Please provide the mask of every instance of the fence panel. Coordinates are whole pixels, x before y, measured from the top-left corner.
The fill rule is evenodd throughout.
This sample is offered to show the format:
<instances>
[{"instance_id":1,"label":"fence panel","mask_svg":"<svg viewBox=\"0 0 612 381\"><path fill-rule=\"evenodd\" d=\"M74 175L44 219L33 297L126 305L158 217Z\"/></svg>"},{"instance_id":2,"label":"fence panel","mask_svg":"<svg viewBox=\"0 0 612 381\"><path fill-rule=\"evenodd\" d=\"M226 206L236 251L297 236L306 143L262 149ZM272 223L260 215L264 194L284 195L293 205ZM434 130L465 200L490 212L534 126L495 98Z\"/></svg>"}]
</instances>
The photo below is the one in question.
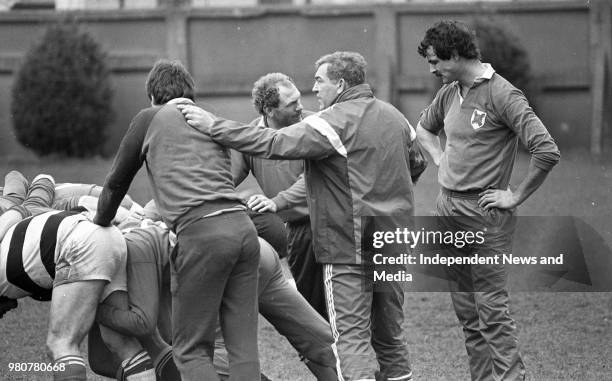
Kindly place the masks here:
<instances>
[{"instance_id":1,"label":"fence panel","mask_svg":"<svg viewBox=\"0 0 612 381\"><path fill-rule=\"evenodd\" d=\"M78 20L108 52L115 98L113 102L117 117L110 129L111 138L105 147L108 153L114 152L131 119L139 109L148 105L144 90L144 82L148 71L156 59L162 57L183 59L196 79L199 101L225 116L246 121L255 116L250 101L251 86L258 77L268 72L279 71L291 75L301 91L307 108L315 109L317 104L311 92L314 61L322 55L337 50L353 50L361 52L369 63L368 77L381 98L391 100L414 122L439 85L416 50L427 27L437 20L448 18L470 21L477 17L491 18L517 36L528 52L536 86L539 90L534 99L536 110L561 146L589 148L592 128L592 55L589 43L593 30L592 8L582 0L556 3L494 3L384 4L368 6L317 6L235 9L209 9L169 8L141 11L99 11L79 12L27 11L0 13L0 155L24 153L24 149L16 144L10 118L11 89L16 68L26 51L42 35L45 25L69 14Z\"/></svg>"}]
</instances>

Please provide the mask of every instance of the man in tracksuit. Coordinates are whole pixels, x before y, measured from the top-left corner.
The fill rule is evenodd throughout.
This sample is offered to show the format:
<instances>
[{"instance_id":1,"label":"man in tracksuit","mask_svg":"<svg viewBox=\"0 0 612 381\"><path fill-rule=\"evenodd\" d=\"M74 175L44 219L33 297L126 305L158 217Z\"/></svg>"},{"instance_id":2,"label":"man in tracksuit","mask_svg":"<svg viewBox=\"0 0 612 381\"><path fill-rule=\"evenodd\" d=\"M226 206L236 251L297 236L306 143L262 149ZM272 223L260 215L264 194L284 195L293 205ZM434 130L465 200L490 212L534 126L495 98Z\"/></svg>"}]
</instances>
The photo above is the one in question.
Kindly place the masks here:
<instances>
[{"instance_id":1,"label":"man in tracksuit","mask_svg":"<svg viewBox=\"0 0 612 381\"><path fill-rule=\"evenodd\" d=\"M386 216L403 227L414 213L412 176L425 169L422 161L411 169L411 151L416 137L415 132L401 113L391 105L375 98L369 85L365 83L365 60L360 54L352 52L338 52L321 57L316 63L314 91L320 102L322 111L284 129L257 128L215 118L200 108L190 106L180 107L189 124L209 135L216 141L248 154L270 158L305 159L305 177L316 260L324 265L324 278L329 318L338 353L339 380L410 380L412 376L402 328L403 318L403 294L398 283L389 282L387 292L377 293L363 286L368 282L361 245L361 216Z\"/></svg>"}]
</instances>

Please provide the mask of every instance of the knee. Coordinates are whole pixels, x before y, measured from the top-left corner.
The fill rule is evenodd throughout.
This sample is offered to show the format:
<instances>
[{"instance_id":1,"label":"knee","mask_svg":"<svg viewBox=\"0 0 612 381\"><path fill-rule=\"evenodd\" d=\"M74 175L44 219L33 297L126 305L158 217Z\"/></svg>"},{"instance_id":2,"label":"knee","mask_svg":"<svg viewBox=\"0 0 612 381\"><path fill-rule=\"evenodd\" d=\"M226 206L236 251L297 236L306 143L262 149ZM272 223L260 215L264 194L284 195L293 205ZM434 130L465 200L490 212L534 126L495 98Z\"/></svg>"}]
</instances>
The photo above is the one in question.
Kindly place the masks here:
<instances>
[{"instance_id":1,"label":"knee","mask_svg":"<svg viewBox=\"0 0 612 381\"><path fill-rule=\"evenodd\" d=\"M47 335L46 343L47 349L53 353L54 349L57 348L57 347L61 340L61 336L55 331L50 328Z\"/></svg>"},{"instance_id":2,"label":"knee","mask_svg":"<svg viewBox=\"0 0 612 381\"><path fill-rule=\"evenodd\" d=\"M5 179L17 179L23 182L26 182L27 184L27 180L24 175L20 172L16 170L11 170L5 175Z\"/></svg>"},{"instance_id":3,"label":"knee","mask_svg":"<svg viewBox=\"0 0 612 381\"><path fill-rule=\"evenodd\" d=\"M479 312L479 315L497 314L508 310L509 300L508 294L505 290L502 289L490 292L475 293L475 297Z\"/></svg>"},{"instance_id":4,"label":"knee","mask_svg":"<svg viewBox=\"0 0 612 381\"><path fill-rule=\"evenodd\" d=\"M325 347L318 350L311 351L306 357L309 361L319 365L319 366L335 368L336 364L336 356L333 350L331 345Z\"/></svg>"}]
</instances>

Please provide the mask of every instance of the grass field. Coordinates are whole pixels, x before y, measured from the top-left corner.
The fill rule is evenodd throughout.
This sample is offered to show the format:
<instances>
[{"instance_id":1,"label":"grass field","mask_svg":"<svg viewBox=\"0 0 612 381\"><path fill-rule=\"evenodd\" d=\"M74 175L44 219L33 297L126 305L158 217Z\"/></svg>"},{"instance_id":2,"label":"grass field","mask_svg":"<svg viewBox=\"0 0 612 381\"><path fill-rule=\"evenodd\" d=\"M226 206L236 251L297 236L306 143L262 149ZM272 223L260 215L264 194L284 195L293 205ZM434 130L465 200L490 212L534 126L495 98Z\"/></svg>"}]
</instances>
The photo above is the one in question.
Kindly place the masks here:
<instances>
[{"instance_id":1,"label":"grass field","mask_svg":"<svg viewBox=\"0 0 612 381\"><path fill-rule=\"evenodd\" d=\"M530 380L612 380L612 293L570 293L518 292L511 295L511 309L519 327L519 338ZM523 215L581 216L589 218L608 244L612 245L612 160L596 161L581 153L565 153L561 164L552 172L547 181L518 211ZM467 358L463 344L462 334L453 312L448 293L408 293L405 305L406 316L405 327L416 380L469 380ZM18 309L10 312L0 322L0 380L50 380L50 374L9 372L7 363L12 362L48 362L44 343L46 334L48 304L24 299ZM89 182L102 183L111 164L111 160L93 159L80 161L48 158L40 160L33 158L23 159L7 158L0 163L0 174L17 168L30 178L40 172L53 174L58 182ZM260 325L260 348L263 371L274 380L300 381L314 379L299 361L293 349L263 320ZM428 215L432 212L437 189L435 169L429 168L418 185L416 193L418 215ZM145 177L141 170L129 192L137 201L144 202L151 196ZM513 179L514 186L525 173L528 160L522 156L517 163ZM104 379L91 374L90 379L99 380Z\"/></svg>"}]
</instances>

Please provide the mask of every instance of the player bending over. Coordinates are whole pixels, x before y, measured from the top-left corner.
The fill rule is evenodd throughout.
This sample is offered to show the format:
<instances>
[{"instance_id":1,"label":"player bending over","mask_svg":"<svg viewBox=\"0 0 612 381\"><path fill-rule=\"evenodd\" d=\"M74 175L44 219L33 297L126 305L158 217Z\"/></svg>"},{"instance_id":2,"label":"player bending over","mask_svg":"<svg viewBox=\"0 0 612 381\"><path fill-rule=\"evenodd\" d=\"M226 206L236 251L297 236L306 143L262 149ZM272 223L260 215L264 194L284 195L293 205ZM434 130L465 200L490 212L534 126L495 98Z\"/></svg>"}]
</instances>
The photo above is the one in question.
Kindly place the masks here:
<instances>
[{"instance_id":1,"label":"player bending over","mask_svg":"<svg viewBox=\"0 0 612 381\"><path fill-rule=\"evenodd\" d=\"M16 300L27 296L43 301L51 300L50 317L47 344L54 361L54 380L86 380L85 364L79 350L79 345L93 323L98 303L116 290L126 290L125 268L126 254L125 241L117 227L100 227L89 220L86 213L75 211L43 210L52 203L54 182L50 176L37 176L30 186L22 204L13 204L0 218L0 225L5 231L0 246L0 317L9 309L17 306ZM125 348L133 350L139 344L130 338L124 338ZM117 334L109 331L107 335L117 342ZM143 379L156 380L153 372L149 371L151 377ZM23 218L41 212L33 217Z\"/></svg>"},{"instance_id":2,"label":"player bending over","mask_svg":"<svg viewBox=\"0 0 612 381\"><path fill-rule=\"evenodd\" d=\"M153 360L159 380L181 380L173 362L171 349L170 318L171 305L168 263L173 247L172 235L163 224L145 220L141 226L123 231L128 250L128 293L119 291L109 297L109 301L115 299L113 306L105 302L98 309L97 322L123 334L136 336ZM292 286L285 280L277 254L267 242L260 238L261 254L259 265L259 312L307 359L306 363L318 380L338 380L335 371L335 359L332 348L333 340L331 336L328 323L318 315ZM113 350L109 351L94 331L89 337L90 365L95 372L106 376L116 374L117 360L111 360ZM228 374L227 354L222 339L217 339L213 364L222 378ZM145 216L156 218L156 214L145 205ZM129 308L116 307L123 304Z\"/></svg>"}]
</instances>

